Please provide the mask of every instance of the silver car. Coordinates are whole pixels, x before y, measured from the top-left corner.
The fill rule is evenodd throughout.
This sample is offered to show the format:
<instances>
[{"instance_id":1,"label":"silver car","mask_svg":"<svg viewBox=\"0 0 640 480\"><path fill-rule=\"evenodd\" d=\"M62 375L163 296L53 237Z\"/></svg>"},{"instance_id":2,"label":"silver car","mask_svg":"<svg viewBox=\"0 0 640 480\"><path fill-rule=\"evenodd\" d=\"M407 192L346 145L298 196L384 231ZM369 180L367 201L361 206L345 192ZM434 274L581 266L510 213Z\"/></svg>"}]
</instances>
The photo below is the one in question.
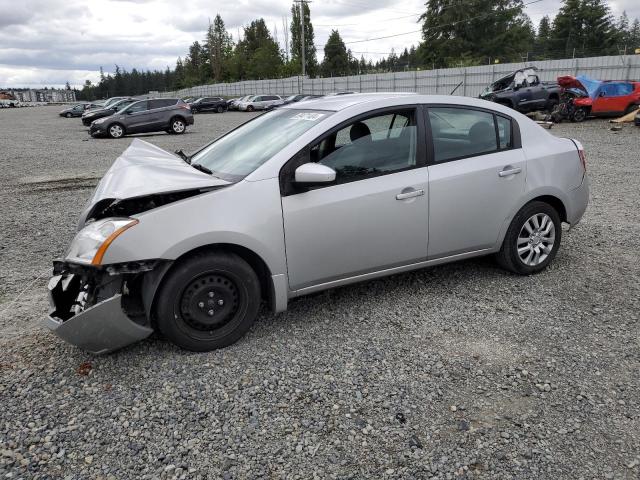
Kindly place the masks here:
<instances>
[{"instance_id":1,"label":"silver car","mask_svg":"<svg viewBox=\"0 0 640 480\"><path fill-rule=\"evenodd\" d=\"M238 102L238 109L241 111L247 111L264 110L268 108L273 106L280 105L284 103L284 99L278 95L255 95L244 101Z\"/></svg>"},{"instance_id":2,"label":"silver car","mask_svg":"<svg viewBox=\"0 0 640 480\"><path fill-rule=\"evenodd\" d=\"M66 341L94 353L108 352L149 336L155 328L180 347L203 352L232 344L248 332L263 301L275 312L285 311L290 299L333 287L472 257L494 254L502 267L523 276L542 271L559 252L563 223L578 224L587 206L589 191L583 147L577 140L555 137L528 118L507 107L473 98L403 94L354 94L286 105L251 120L188 156L179 157L136 138L104 176L80 217L77 233L63 259L55 262L49 289L53 308L45 323Z\"/></svg>"}]
</instances>

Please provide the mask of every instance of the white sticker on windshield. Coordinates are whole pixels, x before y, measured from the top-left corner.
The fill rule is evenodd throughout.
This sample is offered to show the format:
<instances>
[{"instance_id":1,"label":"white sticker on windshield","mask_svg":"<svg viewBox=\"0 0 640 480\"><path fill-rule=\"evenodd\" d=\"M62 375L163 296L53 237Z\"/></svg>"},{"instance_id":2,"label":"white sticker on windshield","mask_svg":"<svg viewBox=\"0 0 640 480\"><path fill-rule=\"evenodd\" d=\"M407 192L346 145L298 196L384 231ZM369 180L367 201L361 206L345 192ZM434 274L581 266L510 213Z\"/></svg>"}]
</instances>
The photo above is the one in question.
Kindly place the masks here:
<instances>
[{"instance_id":1,"label":"white sticker on windshield","mask_svg":"<svg viewBox=\"0 0 640 480\"><path fill-rule=\"evenodd\" d=\"M309 112L301 112L291 117L291 119L296 120L316 121L325 115L325 114L321 113Z\"/></svg>"}]
</instances>

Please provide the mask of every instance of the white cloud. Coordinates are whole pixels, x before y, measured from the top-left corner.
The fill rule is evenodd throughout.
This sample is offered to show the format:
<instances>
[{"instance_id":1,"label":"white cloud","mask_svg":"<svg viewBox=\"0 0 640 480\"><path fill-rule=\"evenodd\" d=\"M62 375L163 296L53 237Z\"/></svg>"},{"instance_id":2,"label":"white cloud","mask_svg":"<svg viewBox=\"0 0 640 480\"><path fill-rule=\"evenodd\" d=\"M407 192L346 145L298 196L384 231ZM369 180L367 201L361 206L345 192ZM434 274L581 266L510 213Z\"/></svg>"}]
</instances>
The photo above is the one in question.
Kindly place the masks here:
<instances>
[{"instance_id":1,"label":"white cloud","mask_svg":"<svg viewBox=\"0 0 640 480\"><path fill-rule=\"evenodd\" d=\"M0 0L0 86L61 85L68 81L79 87L86 79L97 80L100 65L107 72L112 72L116 63L127 69L164 69L168 65L173 67L178 56L184 56L193 40L202 40L208 21L220 13L234 39L251 20L263 17L271 30L277 29L280 43L284 49L283 17L290 19L291 0L240 0L230 1L193 0L178 2L166 0L21 0ZM317 0L310 4L319 59L323 53L323 47L332 29L337 28L355 55L375 59L385 56L393 49L397 52L420 42L420 32L366 42L348 43L357 41L419 30L418 14L424 11L425 0ZM554 15L561 3L556 0L544 0L525 8L536 25L544 14ZM625 8L630 17L640 17L640 3L636 0L610 0L610 6L617 17Z\"/></svg>"}]
</instances>

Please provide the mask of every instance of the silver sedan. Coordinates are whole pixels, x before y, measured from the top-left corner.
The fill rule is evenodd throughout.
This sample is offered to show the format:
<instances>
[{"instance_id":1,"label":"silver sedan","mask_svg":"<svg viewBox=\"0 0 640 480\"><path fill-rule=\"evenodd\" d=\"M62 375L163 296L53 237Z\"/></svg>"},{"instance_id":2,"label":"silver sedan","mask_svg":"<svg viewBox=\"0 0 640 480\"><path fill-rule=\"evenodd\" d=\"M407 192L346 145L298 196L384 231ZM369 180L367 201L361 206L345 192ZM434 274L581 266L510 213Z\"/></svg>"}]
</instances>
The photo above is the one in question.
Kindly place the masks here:
<instances>
[{"instance_id":1,"label":"silver sedan","mask_svg":"<svg viewBox=\"0 0 640 480\"><path fill-rule=\"evenodd\" d=\"M291 104L261 115L189 155L175 155L136 138L102 179L82 215L78 231L64 258L54 263L54 275L49 284L52 310L45 323L65 340L94 353L106 353L146 337L156 328L175 344L194 351L205 351L233 344L252 326L262 300L276 312L286 310L289 299L337 286L492 253L505 269L524 276L542 271L555 257L561 244L562 223L578 224L587 206L589 191L583 147L577 140L556 137L516 111L478 99L410 94L353 94Z\"/></svg>"}]
</instances>

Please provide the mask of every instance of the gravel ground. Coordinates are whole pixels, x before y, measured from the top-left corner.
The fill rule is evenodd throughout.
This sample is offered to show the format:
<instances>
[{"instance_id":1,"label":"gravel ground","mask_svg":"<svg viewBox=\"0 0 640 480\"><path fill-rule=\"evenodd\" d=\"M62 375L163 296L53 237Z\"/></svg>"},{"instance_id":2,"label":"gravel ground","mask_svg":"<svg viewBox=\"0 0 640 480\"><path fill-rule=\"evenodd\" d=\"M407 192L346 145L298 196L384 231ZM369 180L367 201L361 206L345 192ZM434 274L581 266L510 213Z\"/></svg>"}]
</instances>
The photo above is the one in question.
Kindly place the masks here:
<instances>
[{"instance_id":1,"label":"gravel ground","mask_svg":"<svg viewBox=\"0 0 640 480\"><path fill-rule=\"evenodd\" d=\"M640 129L629 126L614 134L605 121L558 125L553 133L577 138L586 146L592 186L592 202L581 224L564 235L559 255L548 271L527 278L505 274L489 259L468 261L333 290L292 302L288 312L274 316L265 312L248 335L233 347L204 355L184 352L155 337L109 356L94 357L66 344L37 325L46 311L45 285L52 258L61 254L72 237L77 217L96 180L132 140L90 140L79 120L58 118L54 107L1 111L0 273L0 478L140 479L153 478L300 478L345 478L640 479L640 346L639 341L640 249ZM195 124L184 136L148 135L144 139L167 149L191 150L251 116L240 113L197 115Z\"/></svg>"}]
</instances>

